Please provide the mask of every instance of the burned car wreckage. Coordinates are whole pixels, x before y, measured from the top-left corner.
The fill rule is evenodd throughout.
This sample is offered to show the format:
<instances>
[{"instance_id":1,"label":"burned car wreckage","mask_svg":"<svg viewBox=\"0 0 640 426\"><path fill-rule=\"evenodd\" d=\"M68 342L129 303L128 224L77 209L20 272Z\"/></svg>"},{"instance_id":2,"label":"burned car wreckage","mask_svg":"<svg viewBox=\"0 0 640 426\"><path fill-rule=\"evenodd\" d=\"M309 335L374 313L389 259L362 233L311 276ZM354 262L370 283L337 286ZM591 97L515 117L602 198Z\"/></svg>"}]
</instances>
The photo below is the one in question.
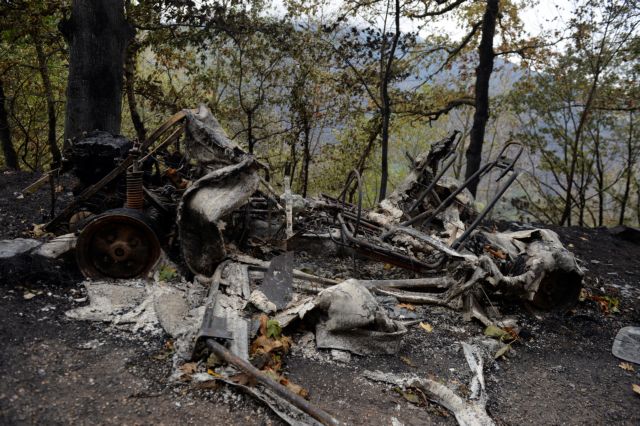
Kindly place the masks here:
<instances>
[{"instance_id":1,"label":"burned car wreckage","mask_svg":"<svg viewBox=\"0 0 640 426\"><path fill-rule=\"evenodd\" d=\"M44 227L60 236L32 250L43 250L64 240L66 248L75 247L77 263L85 278L90 305L67 312L70 318L131 323L143 328L145 321L154 321L176 340L175 366L213 356L226 366L216 372L216 379L238 386L268 404L282 419L291 424L339 424L333 416L315 406L277 377L266 375L255 361L261 339L275 339L270 327L280 330L302 320L313 323L316 347L350 352L359 355L396 353L411 323L391 318L381 300L393 300L397 303L437 305L461 312L487 326L507 327L499 314L486 308L484 301L490 298L516 299L540 310L563 308L577 302L583 275L572 254L563 247L554 231L526 228L511 232L496 232L480 227L487 215L518 176L517 162L523 148L514 142L507 145L466 182L460 183L446 176L461 138L457 132L431 146L430 150L411 160L411 171L402 183L373 210L364 209L361 177L356 170L348 174L342 194L305 199L290 192L287 184L282 195L270 185L268 168L229 139L206 107L178 112L141 144L100 132L91 133L72 144L67 164L79 181L74 200ZM461 424L492 424L486 412L481 353L464 342L463 348L478 391L466 401L438 383L372 375L371 379L419 387L454 413ZM353 258L354 276L343 281L297 268L293 251L314 249ZM496 196L478 214L466 186L490 174L498 176ZM358 276L356 262L367 259L403 272L386 279L364 279ZM180 282L170 286L159 277L160 266L169 264L182 271ZM239 371L254 378L255 386L239 384L230 378ZM202 380L214 380L204 372Z\"/></svg>"}]
</instances>

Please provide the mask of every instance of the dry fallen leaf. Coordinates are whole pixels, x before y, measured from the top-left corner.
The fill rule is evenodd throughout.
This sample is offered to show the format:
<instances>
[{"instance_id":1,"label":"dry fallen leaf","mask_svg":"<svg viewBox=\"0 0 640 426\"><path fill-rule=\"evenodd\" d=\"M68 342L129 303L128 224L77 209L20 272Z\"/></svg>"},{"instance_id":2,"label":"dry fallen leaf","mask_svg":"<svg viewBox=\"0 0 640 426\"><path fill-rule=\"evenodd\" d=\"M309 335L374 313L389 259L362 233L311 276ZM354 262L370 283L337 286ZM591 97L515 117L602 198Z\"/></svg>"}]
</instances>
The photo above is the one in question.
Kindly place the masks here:
<instances>
[{"instance_id":1,"label":"dry fallen leaf","mask_svg":"<svg viewBox=\"0 0 640 426\"><path fill-rule=\"evenodd\" d=\"M620 368L627 371L634 372L635 370L632 364L631 364L627 362L621 362L619 365Z\"/></svg>"},{"instance_id":2,"label":"dry fallen leaf","mask_svg":"<svg viewBox=\"0 0 640 426\"><path fill-rule=\"evenodd\" d=\"M183 373L188 374L192 374L196 372L197 370L198 363L194 362L190 362L192 363L186 363L181 366L180 369Z\"/></svg>"},{"instance_id":3,"label":"dry fallen leaf","mask_svg":"<svg viewBox=\"0 0 640 426\"><path fill-rule=\"evenodd\" d=\"M640 385L634 384L632 384L632 389L635 393L640 395Z\"/></svg>"},{"instance_id":4,"label":"dry fallen leaf","mask_svg":"<svg viewBox=\"0 0 640 426\"><path fill-rule=\"evenodd\" d=\"M591 294L590 293L587 289L583 288L580 290L579 297L579 301L582 302L583 302L588 299Z\"/></svg>"},{"instance_id":5,"label":"dry fallen leaf","mask_svg":"<svg viewBox=\"0 0 640 426\"><path fill-rule=\"evenodd\" d=\"M405 391L407 392L401 392L401 394L408 402L418 405L416 404L420 404L420 399L416 394L409 391Z\"/></svg>"},{"instance_id":6,"label":"dry fallen leaf","mask_svg":"<svg viewBox=\"0 0 640 426\"><path fill-rule=\"evenodd\" d=\"M401 303L397 305L398 308L402 308L406 309L410 311L414 311L416 310L416 306L408 303Z\"/></svg>"},{"instance_id":7,"label":"dry fallen leaf","mask_svg":"<svg viewBox=\"0 0 640 426\"><path fill-rule=\"evenodd\" d=\"M44 230L45 224L33 224L33 229L32 227L31 233L33 237L38 238L44 236L46 233L45 228Z\"/></svg>"},{"instance_id":8,"label":"dry fallen leaf","mask_svg":"<svg viewBox=\"0 0 640 426\"><path fill-rule=\"evenodd\" d=\"M425 331L429 333L433 332L433 326L428 323L420 322L419 324L421 328L425 330Z\"/></svg>"},{"instance_id":9,"label":"dry fallen leaf","mask_svg":"<svg viewBox=\"0 0 640 426\"><path fill-rule=\"evenodd\" d=\"M235 383L245 386L255 386L256 382L256 378L245 373L240 373L230 377L230 380L234 382Z\"/></svg>"},{"instance_id":10,"label":"dry fallen leaf","mask_svg":"<svg viewBox=\"0 0 640 426\"><path fill-rule=\"evenodd\" d=\"M207 380L209 381L200 382L196 384L196 388L203 390L214 390L218 389L221 385L218 381L214 380Z\"/></svg>"},{"instance_id":11,"label":"dry fallen leaf","mask_svg":"<svg viewBox=\"0 0 640 426\"><path fill-rule=\"evenodd\" d=\"M511 346L512 345L508 344L503 346L495 353L494 358L495 359L497 359L506 355L507 351L508 353L511 348Z\"/></svg>"},{"instance_id":12,"label":"dry fallen leaf","mask_svg":"<svg viewBox=\"0 0 640 426\"><path fill-rule=\"evenodd\" d=\"M218 373L216 372L212 369L208 369L206 373L214 377L221 378L222 376Z\"/></svg>"},{"instance_id":13,"label":"dry fallen leaf","mask_svg":"<svg viewBox=\"0 0 640 426\"><path fill-rule=\"evenodd\" d=\"M484 250L491 255L496 258L503 259L503 260L507 258L507 255L501 250L493 247L489 245L485 245Z\"/></svg>"},{"instance_id":14,"label":"dry fallen leaf","mask_svg":"<svg viewBox=\"0 0 640 426\"><path fill-rule=\"evenodd\" d=\"M402 356L400 358L402 362L411 367L415 368L417 367L410 358Z\"/></svg>"},{"instance_id":15,"label":"dry fallen leaf","mask_svg":"<svg viewBox=\"0 0 640 426\"><path fill-rule=\"evenodd\" d=\"M288 337L280 334L281 330L277 321L269 320L265 314L260 317L260 324L259 335L252 343L250 347L250 353L252 358L256 358L266 356L263 363L263 367L267 367L277 371L282 368L281 355L288 352L292 344L292 340Z\"/></svg>"}]
</instances>

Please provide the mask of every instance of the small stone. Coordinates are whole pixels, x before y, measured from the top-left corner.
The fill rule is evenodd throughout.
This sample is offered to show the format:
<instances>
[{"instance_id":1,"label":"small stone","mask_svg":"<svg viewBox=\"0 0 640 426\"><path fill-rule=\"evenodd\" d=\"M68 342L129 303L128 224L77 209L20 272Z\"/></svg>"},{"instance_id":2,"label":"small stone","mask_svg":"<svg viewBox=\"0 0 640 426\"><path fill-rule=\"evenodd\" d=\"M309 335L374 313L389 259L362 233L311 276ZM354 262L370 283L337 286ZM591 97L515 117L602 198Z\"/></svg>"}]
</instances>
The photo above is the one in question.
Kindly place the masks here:
<instances>
[{"instance_id":1,"label":"small stone","mask_svg":"<svg viewBox=\"0 0 640 426\"><path fill-rule=\"evenodd\" d=\"M337 350L333 349L335 350L331 350L331 355L334 361L336 361L344 363L349 363L351 360L351 354L347 351Z\"/></svg>"}]
</instances>

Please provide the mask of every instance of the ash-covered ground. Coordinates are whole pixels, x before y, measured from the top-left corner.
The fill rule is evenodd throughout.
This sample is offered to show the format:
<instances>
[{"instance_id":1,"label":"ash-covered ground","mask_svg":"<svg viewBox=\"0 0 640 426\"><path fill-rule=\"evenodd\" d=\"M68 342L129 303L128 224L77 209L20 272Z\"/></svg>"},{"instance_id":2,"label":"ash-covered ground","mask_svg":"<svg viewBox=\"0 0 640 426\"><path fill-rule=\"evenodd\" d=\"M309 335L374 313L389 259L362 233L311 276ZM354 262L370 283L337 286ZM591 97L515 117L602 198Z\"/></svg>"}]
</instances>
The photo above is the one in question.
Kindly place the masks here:
<instances>
[{"instance_id":1,"label":"ash-covered ground","mask_svg":"<svg viewBox=\"0 0 640 426\"><path fill-rule=\"evenodd\" d=\"M81 277L71 261L44 275L26 266L22 274L4 279L0 286L0 340L3 344L0 358L0 423L5 424L184 424L210 422L225 424L281 424L267 407L223 385L202 389L190 383L170 383L170 340L165 336L126 333L108 325L73 321L64 316L66 310L87 304ZM569 311L549 313L533 312L522 305L491 300L502 313L517 317L522 339L507 356L484 368L489 399L488 412L498 424L640 424L640 397L632 392L631 384L640 384L640 365L632 372L622 369L610 350L613 339L619 328L640 323L640 245L618 239L604 229L554 228L567 248L575 253L586 272L584 285L591 294L608 296L619 301L618 312L605 314L597 302L587 299ZM412 404L392 387L370 381L361 374L368 369L436 378L464 393L470 374L458 342L482 338L482 324L464 321L462 315L443 308L419 306L413 311L398 307L397 314L421 320L434 328L430 333L418 326L412 326L397 355L343 358L315 350L305 328L292 329L293 351L284 358L284 373L292 381L308 389L311 401L349 425L391 425L393 418L405 425L456 424L452 416L439 406L430 403ZM50 207L48 186L20 200L16 194L38 177L27 173L0 174L0 239L20 237L46 218ZM300 249L296 254L296 267L334 278L385 278L399 274L394 268L385 269L383 265L316 253ZM71 190L71 182L63 181L63 194ZM70 197L62 195L58 204L62 205Z\"/></svg>"}]
</instances>

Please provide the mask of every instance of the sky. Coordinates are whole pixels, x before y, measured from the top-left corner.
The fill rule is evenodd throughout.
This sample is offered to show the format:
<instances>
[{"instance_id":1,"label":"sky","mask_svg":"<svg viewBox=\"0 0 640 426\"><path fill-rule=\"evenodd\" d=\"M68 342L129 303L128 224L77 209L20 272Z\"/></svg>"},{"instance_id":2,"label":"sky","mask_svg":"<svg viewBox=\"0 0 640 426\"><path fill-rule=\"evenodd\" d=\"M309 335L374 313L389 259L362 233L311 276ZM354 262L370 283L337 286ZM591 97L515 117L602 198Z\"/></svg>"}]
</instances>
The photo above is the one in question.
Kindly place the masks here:
<instances>
[{"instance_id":1,"label":"sky","mask_svg":"<svg viewBox=\"0 0 640 426\"><path fill-rule=\"evenodd\" d=\"M531 35L535 35L540 34L542 30L550 30L561 29L565 27L570 15L575 0L538 0L536 5L525 9L520 13L525 26L525 30ZM444 21L441 25L440 31L446 31L453 39L458 39L464 36L464 32L467 28L459 28L454 21L448 22ZM339 9L344 0L328 0L328 8L324 12L329 15ZM272 8L276 14L284 13L283 0L272 0ZM417 29L419 23L406 19L400 25L408 30L413 30Z\"/></svg>"}]
</instances>

